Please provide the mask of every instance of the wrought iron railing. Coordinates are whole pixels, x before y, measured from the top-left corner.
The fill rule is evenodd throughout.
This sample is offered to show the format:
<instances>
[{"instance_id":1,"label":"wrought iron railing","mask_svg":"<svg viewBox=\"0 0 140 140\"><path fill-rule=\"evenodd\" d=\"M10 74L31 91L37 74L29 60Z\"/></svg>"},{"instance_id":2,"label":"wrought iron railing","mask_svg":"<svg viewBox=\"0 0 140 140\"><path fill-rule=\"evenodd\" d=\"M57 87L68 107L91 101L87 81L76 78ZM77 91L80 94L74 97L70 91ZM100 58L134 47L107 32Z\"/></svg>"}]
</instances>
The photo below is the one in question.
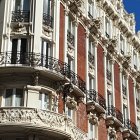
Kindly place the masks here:
<instances>
[{"instance_id":1,"label":"wrought iron railing","mask_svg":"<svg viewBox=\"0 0 140 140\"><path fill-rule=\"evenodd\" d=\"M19 11L12 11L12 17L11 22L29 22L30 16L30 11L22 10L24 11L21 10L17 10Z\"/></svg>"},{"instance_id":2,"label":"wrought iron railing","mask_svg":"<svg viewBox=\"0 0 140 140\"><path fill-rule=\"evenodd\" d=\"M97 102L97 95L98 93L93 89L89 90L87 92L87 101L93 101Z\"/></svg>"},{"instance_id":3,"label":"wrought iron railing","mask_svg":"<svg viewBox=\"0 0 140 140\"><path fill-rule=\"evenodd\" d=\"M124 121L124 127L131 130L137 135L138 135L138 128L135 123L134 123L128 119Z\"/></svg>"},{"instance_id":4,"label":"wrought iron railing","mask_svg":"<svg viewBox=\"0 0 140 140\"><path fill-rule=\"evenodd\" d=\"M73 47L74 45L74 36L68 29L67 31L67 40Z\"/></svg>"},{"instance_id":5,"label":"wrought iron railing","mask_svg":"<svg viewBox=\"0 0 140 140\"><path fill-rule=\"evenodd\" d=\"M95 63L95 58L93 54L89 51L88 54L88 60L93 66Z\"/></svg>"},{"instance_id":6,"label":"wrought iron railing","mask_svg":"<svg viewBox=\"0 0 140 140\"><path fill-rule=\"evenodd\" d=\"M139 109L140 107L140 100L136 98L136 104Z\"/></svg>"},{"instance_id":7,"label":"wrought iron railing","mask_svg":"<svg viewBox=\"0 0 140 140\"><path fill-rule=\"evenodd\" d=\"M70 66L66 63L59 60L55 58L37 53L16 52L16 53L11 52L7 52L5 53L0 53L0 65L4 65L6 66L11 64L18 65L20 64L24 66L42 66L47 68L56 72L60 72L63 75L69 78L71 82L84 92L85 92L86 86L85 82L84 82L80 76L76 74L72 71L70 70Z\"/></svg>"},{"instance_id":8,"label":"wrought iron railing","mask_svg":"<svg viewBox=\"0 0 140 140\"><path fill-rule=\"evenodd\" d=\"M108 106L107 109L107 115L112 116L116 118L123 124L123 116L121 112L116 108L112 105L110 106Z\"/></svg>"},{"instance_id":9,"label":"wrought iron railing","mask_svg":"<svg viewBox=\"0 0 140 140\"><path fill-rule=\"evenodd\" d=\"M110 81L112 81L112 76L111 72L107 69L106 73L107 75L107 79Z\"/></svg>"},{"instance_id":10,"label":"wrought iron railing","mask_svg":"<svg viewBox=\"0 0 140 140\"><path fill-rule=\"evenodd\" d=\"M125 87L122 83L122 91L124 95L127 95L127 90L126 85Z\"/></svg>"},{"instance_id":11,"label":"wrought iron railing","mask_svg":"<svg viewBox=\"0 0 140 140\"><path fill-rule=\"evenodd\" d=\"M91 19L93 19L93 15L89 12L88 13L88 17Z\"/></svg>"},{"instance_id":12,"label":"wrought iron railing","mask_svg":"<svg viewBox=\"0 0 140 140\"><path fill-rule=\"evenodd\" d=\"M43 24L48 26L52 28L53 28L53 17L46 13L43 13Z\"/></svg>"}]
</instances>

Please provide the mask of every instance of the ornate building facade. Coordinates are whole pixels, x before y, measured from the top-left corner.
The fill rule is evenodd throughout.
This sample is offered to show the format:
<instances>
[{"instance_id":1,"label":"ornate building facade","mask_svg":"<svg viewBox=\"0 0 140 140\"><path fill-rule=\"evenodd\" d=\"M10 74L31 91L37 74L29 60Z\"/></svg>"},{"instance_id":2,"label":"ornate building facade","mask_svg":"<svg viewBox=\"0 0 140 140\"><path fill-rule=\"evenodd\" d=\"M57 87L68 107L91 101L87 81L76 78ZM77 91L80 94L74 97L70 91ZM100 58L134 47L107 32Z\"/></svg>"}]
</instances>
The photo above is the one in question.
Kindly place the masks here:
<instances>
[{"instance_id":1,"label":"ornate building facade","mask_svg":"<svg viewBox=\"0 0 140 140\"><path fill-rule=\"evenodd\" d=\"M140 32L135 33L135 18L133 14L129 14L125 11L122 0L0 0L0 140L93 140L138 140L140 133L140 41Z\"/></svg>"}]
</instances>

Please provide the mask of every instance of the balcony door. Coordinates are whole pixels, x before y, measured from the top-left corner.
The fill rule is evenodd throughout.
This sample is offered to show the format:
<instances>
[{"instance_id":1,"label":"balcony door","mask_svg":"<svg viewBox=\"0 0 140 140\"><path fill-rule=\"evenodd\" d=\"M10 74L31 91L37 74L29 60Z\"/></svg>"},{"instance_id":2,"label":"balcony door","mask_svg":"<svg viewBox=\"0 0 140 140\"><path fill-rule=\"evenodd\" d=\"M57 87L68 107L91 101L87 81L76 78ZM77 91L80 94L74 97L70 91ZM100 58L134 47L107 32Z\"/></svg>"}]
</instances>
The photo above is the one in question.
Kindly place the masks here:
<instances>
[{"instance_id":1,"label":"balcony door","mask_svg":"<svg viewBox=\"0 0 140 140\"><path fill-rule=\"evenodd\" d=\"M30 7L30 0L13 0L13 11L29 11Z\"/></svg>"},{"instance_id":2,"label":"balcony door","mask_svg":"<svg viewBox=\"0 0 140 140\"><path fill-rule=\"evenodd\" d=\"M25 60L27 51L27 39L23 38L19 39L12 39L12 43L11 54L11 64L15 64L20 63L21 64L25 64Z\"/></svg>"},{"instance_id":3,"label":"balcony door","mask_svg":"<svg viewBox=\"0 0 140 140\"><path fill-rule=\"evenodd\" d=\"M48 63L52 58L51 58L53 51L52 53L52 48L50 42L43 40L42 41L41 54L41 62L43 66L48 66ZM49 60L49 61L48 61L48 60Z\"/></svg>"}]
</instances>

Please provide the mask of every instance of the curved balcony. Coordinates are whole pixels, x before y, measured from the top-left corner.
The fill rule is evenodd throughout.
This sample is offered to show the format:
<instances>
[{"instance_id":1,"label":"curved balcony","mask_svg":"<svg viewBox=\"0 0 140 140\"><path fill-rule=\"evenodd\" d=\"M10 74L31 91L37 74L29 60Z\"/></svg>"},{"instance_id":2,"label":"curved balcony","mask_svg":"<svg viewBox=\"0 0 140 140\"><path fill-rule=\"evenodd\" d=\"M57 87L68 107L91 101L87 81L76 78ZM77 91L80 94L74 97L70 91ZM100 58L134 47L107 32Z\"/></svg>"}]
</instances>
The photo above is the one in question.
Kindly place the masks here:
<instances>
[{"instance_id":1,"label":"curved balcony","mask_svg":"<svg viewBox=\"0 0 140 140\"><path fill-rule=\"evenodd\" d=\"M128 119L124 121L124 128L123 133L123 137L129 137L133 139L138 137L138 128L135 123L134 123Z\"/></svg>"},{"instance_id":2,"label":"curved balcony","mask_svg":"<svg viewBox=\"0 0 140 140\"><path fill-rule=\"evenodd\" d=\"M116 108L112 105L110 106L108 106L107 108L107 112L106 116L107 114L106 121L107 126L114 126L112 125L119 127L123 125L123 116L121 112Z\"/></svg>"},{"instance_id":3,"label":"curved balcony","mask_svg":"<svg viewBox=\"0 0 140 140\"><path fill-rule=\"evenodd\" d=\"M50 135L55 138L59 138L61 139L59 140L72 138L74 140L84 140L85 136L86 138L86 133L85 133L80 130L73 124L71 119L69 119L64 115L59 114L54 112L47 111L34 109L32 108L16 108L10 107L12 108L0 108L0 130L4 129L3 128L3 126L8 128L9 131L10 127L12 132L15 128L16 130L18 129L22 131L21 127L22 128L28 130L41 130L41 132L45 134Z\"/></svg>"},{"instance_id":4,"label":"curved balcony","mask_svg":"<svg viewBox=\"0 0 140 140\"><path fill-rule=\"evenodd\" d=\"M95 109L97 113L97 114L104 113L105 113L106 106L106 102L103 96L98 93L93 89L88 91L87 92L87 111L90 112L94 112Z\"/></svg>"},{"instance_id":5,"label":"curved balcony","mask_svg":"<svg viewBox=\"0 0 140 140\"><path fill-rule=\"evenodd\" d=\"M5 52L7 53L0 53L0 67L30 67L38 69L41 67L47 68L44 70L48 70L49 72L49 76L50 74L56 78L58 80L67 80L69 81L77 87L83 92L85 92L86 87L85 83L81 78L80 76L76 74L72 71L70 69L68 64L57 59L52 57L48 57L45 55L44 55L37 53L23 53L19 52L15 53L9 52Z\"/></svg>"},{"instance_id":6,"label":"curved balcony","mask_svg":"<svg viewBox=\"0 0 140 140\"><path fill-rule=\"evenodd\" d=\"M29 22L30 16L30 11L24 10L20 10L16 11L12 11L12 17L11 22Z\"/></svg>"}]
</instances>

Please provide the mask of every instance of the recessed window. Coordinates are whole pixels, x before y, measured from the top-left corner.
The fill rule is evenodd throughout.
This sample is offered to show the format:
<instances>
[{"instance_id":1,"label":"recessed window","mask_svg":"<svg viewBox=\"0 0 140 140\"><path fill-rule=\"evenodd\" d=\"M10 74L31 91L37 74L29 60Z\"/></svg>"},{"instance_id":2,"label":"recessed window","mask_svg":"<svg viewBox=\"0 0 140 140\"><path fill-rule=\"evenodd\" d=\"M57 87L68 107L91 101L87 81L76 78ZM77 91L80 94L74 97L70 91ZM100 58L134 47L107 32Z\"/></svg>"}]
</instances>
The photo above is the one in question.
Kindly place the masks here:
<instances>
[{"instance_id":1,"label":"recessed window","mask_svg":"<svg viewBox=\"0 0 140 140\"><path fill-rule=\"evenodd\" d=\"M92 2L88 2L88 17L92 19L93 19L94 15L94 3Z\"/></svg>"},{"instance_id":2,"label":"recessed window","mask_svg":"<svg viewBox=\"0 0 140 140\"><path fill-rule=\"evenodd\" d=\"M88 138L91 139L97 138L97 125L93 125L92 123L88 122Z\"/></svg>"},{"instance_id":3,"label":"recessed window","mask_svg":"<svg viewBox=\"0 0 140 140\"><path fill-rule=\"evenodd\" d=\"M105 34L107 38L110 38L110 23L108 19L106 17L105 20Z\"/></svg>"},{"instance_id":4,"label":"recessed window","mask_svg":"<svg viewBox=\"0 0 140 140\"><path fill-rule=\"evenodd\" d=\"M120 36L120 50L122 55L126 54L125 53L125 42L122 36Z\"/></svg>"},{"instance_id":5,"label":"recessed window","mask_svg":"<svg viewBox=\"0 0 140 140\"><path fill-rule=\"evenodd\" d=\"M12 106L16 107L23 106L24 105L23 90L24 89L13 88L15 89L6 89L5 96L5 106Z\"/></svg>"}]
</instances>

